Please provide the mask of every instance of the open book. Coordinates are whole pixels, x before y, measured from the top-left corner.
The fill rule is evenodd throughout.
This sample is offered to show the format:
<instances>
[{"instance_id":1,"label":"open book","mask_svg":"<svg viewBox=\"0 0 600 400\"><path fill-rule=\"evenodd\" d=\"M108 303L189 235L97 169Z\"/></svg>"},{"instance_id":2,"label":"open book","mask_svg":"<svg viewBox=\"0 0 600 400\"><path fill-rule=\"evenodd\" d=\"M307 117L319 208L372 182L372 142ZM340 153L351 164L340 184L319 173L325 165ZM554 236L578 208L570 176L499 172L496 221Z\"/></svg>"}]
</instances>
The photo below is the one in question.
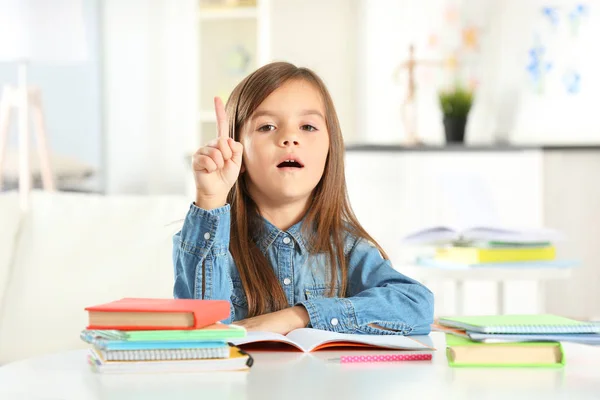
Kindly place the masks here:
<instances>
[{"instance_id":1,"label":"open book","mask_svg":"<svg viewBox=\"0 0 600 400\"><path fill-rule=\"evenodd\" d=\"M444 244L462 242L466 243L473 242L493 242L533 244L538 243L556 242L565 238L562 234L554 230L546 228L538 229L522 229L487 226L476 226L468 228L457 228L445 226L436 226L416 231L408 235L403 238L403 243L408 244Z\"/></svg>"},{"instance_id":2,"label":"open book","mask_svg":"<svg viewBox=\"0 0 600 400\"><path fill-rule=\"evenodd\" d=\"M230 341L237 346L241 346L245 344L264 343L281 343L290 345L304 352L310 352L327 348L330 349L336 347L366 347L383 349L406 350L435 350L430 337L426 335L405 336L393 335L371 335L345 334L309 328L300 328L292 331L285 336L280 334L268 332L248 332L246 337L237 339Z\"/></svg>"}]
</instances>

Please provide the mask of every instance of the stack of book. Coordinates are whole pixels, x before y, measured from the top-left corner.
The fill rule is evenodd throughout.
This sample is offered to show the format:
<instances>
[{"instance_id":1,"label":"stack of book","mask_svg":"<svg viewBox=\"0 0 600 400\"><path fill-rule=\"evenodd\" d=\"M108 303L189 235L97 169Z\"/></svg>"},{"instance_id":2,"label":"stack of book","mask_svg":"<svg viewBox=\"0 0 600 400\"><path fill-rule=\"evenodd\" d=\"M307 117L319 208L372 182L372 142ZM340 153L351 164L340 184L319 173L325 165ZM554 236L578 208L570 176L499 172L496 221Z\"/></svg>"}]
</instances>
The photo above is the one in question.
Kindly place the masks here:
<instances>
[{"instance_id":1,"label":"stack of book","mask_svg":"<svg viewBox=\"0 0 600 400\"><path fill-rule=\"evenodd\" d=\"M561 342L572 342L586 344L600 344L600 324L575 320L555 315L547 314L543 315L510 315L447 317L441 318L432 326L432 330L446 332L446 351L449 365L459 367L499 366L516 367L561 367L565 365L565 356Z\"/></svg>"},{"instance_id":2,"label":"stack of book","mask_svg":"<svg viewBox=\"0 0 600 400\"><path fill-rule=\"evenodd\" d=\"M246 330L241 327L219 323L230 315L230 302L215 300L170 299L125 298L108 303L87 307L89 322L87 327L80 334L81 339L91 345L88 355L88 363L96 372L189 372L235 370L247 370L252 364L252 357L229 342L246 336Z\"/></svg>"},{"instance_id":3,"label":"stack of book","mask_svg":"<svg viewBox=\"0 0 600 400\"><path fill-rule=\"evenodd\" d=\"M462 266L473 267L565 267L572 266L573 262L566 260L557 260L555 246L549 242L530 243L500 242L489 241L464 244L460 243L437 247L433 257L418 257L418 263L425 266L456 267Z\"/></svg>"},{"instance_id":4,"label":"stack of book","mask_svg":"<svg viewBox=\"0 0 600 400\"><path fill-rule=\"evenodd\" d=\"M417 257L417 264L423 266L440 267L569 267L576 264L570 260L559 260L556 256L555 241L562 240L562 235L552 230L519 230L489 227L478 227L460 231L445 227L436 227L417 232L404 239L405 243L435 246L433 254Z\"/></svg>"}]
</instances>

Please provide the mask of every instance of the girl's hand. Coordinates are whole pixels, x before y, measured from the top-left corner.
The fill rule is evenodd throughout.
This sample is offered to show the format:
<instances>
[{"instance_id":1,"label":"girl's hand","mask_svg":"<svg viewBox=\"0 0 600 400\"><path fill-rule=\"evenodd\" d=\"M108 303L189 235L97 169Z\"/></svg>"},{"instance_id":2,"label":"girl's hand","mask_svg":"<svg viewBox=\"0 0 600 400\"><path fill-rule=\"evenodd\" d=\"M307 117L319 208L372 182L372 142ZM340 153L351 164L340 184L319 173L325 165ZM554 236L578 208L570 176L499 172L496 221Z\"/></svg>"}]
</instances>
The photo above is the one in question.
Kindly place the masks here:
<instances>
[{"instance_id":1,"label":"girl's hand","mask_svg":"<svg viewBox=\"0 0 600 400\"><path fill-rule=\"evenodd\" d=\"M222 100L216 96L214 100L217 122L218 137L197 151L194 155L192 160L196 189L196 205L201 208L209 210L223 206L226 202L227 195L239 176L242 161L243 147L240 143L229 137L229 123Z\"/></svg>"},{"instance_id":2,"label":"girl's hand","mask_svg":"<svg viewBox=\"0 0 600 400\"><path fill-rule=\"evenodd\" d=\"M235 325L243 326L249 331L265 331L277 333L284 335L295 329L306 327L310 321L308 313L303 306L296 306L282 310L246 319L234 322Z\"/></svg>"}]
</instances>

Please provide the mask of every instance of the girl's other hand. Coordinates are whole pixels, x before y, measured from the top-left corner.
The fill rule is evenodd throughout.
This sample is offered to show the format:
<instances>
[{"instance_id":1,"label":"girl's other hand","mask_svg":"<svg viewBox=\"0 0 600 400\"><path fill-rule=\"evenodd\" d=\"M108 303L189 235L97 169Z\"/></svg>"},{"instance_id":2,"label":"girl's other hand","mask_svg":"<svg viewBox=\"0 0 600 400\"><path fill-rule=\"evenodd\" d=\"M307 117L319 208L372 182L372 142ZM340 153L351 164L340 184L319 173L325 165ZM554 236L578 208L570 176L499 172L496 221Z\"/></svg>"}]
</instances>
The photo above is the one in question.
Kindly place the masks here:
<instances>
[{"instance_id":1,"label":"girl's other hand","mask_svg":"<svg viewBox=\"0 0 600 400\"><path fill-rule=\"evenodd\" d=\"M310 321L308 313L303 306L295 306L286 309L234 322L235 325L243 326L249 331L264 331L277 333L285 335L293 330L306 327Z\"/></svg>"}]
</instances>

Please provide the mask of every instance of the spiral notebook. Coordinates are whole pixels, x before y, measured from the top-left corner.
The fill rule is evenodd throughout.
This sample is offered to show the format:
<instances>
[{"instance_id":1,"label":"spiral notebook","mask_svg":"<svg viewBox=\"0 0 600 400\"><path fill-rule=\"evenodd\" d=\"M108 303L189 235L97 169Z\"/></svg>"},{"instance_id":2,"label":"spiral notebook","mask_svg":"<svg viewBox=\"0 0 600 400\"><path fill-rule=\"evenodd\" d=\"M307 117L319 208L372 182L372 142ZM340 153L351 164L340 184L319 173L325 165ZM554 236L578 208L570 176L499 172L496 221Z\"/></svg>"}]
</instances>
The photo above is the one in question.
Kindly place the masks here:
<instances>
[{"instance_id":1,"label":"spiral notebook","mask_svg":"<svg viewBox=\"0 0 600 400\"><path fill-rule=\"evenodd\" d=\"M103 361L162 361L185 360L216 359L229 357L230 348L225 342L223 346L203 348L160 349L128 350L106 350L95 348L93 349Z\"/></svg>"},{"instance_id":2,"label":"spiral notebook","mask_svg":"<svg viewBox=\"0 0 600 400\"><path fill-rule=\"evenodd\" d=\"M550 314L541 314L537 315L502 315L450 317L439 318L439 324L454 328L464 329L471 332L506 334L531 334L578 333L600 333L600 324L595 323L578 321L564 317Z\"/></svg>"},{"instance_id":3,"label":"spiral notebook","mask_svg":"<svg viewBox=\"0 0 600 400\"><path fill-rule=\"evenodd\" d=\"M153 360L147 361L143 360L113 361L109 361L103 358L102 354L94 349L90 349L87 359L88 363L95 372L104 373L167 373L171 372L188 373L194 372L248 370L253 364L253 360L250 355L236 347L228 346L228 357L224 358L202 359L160 360Z\"/></svg>"}]
</instances>

